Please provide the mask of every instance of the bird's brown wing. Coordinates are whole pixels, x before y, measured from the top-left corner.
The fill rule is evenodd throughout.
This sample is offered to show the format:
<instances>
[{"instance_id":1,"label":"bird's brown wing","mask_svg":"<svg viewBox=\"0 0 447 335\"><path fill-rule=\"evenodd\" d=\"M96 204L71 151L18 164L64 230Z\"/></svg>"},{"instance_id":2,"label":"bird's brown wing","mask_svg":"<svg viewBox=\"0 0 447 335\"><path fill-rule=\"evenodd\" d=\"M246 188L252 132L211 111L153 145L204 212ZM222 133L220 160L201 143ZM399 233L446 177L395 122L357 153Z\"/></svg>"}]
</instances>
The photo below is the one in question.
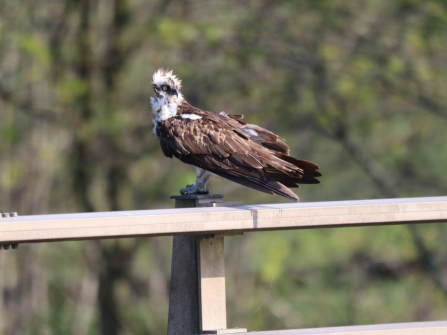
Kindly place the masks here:
<instances>
[{"instance_id":1,"label":"bird's brown wing","mask_svg":"<svg viewBox=\"0 0 447 335\"><path fill-rule=\"evenodd\" d=\"M306 175L304 170L296 165L293 158L282 152L272 150L251 139L241 127L239 121L216 113L207 112L195 109L194 114L201 116L201 119L182 119L180 115L161 122L156 129L162 149L167 157L175 157L186 163L199 167L220 176L238 183L269 194L277 194L298 202L298 197L286 187L298 187L297 183L303 182L319 182L313 177L320 175L315 164L305 169L317 172L313 175ZM306 162L297 160L297 162Z\"/></svg>"},{"instance_id":2,"label":"bird's brown wing","mask_svg":"<svg viewBox=\"0 0 447 335\"><path fill-rule=\"evenodd\" d=\"M248 124L243 121L244 116L239 114L228 114L224 112L216 113L205 112L184 102L179 109L179 114L186 114L190 113L211 118L215 121L220 122L225 122L229 124L233 127L242 130L245 134L249 136L251 140L269 149L288 155L289 153L289 148L283 139L272 132L268 130L253 124Z\"/></svg>"}]
</instances>

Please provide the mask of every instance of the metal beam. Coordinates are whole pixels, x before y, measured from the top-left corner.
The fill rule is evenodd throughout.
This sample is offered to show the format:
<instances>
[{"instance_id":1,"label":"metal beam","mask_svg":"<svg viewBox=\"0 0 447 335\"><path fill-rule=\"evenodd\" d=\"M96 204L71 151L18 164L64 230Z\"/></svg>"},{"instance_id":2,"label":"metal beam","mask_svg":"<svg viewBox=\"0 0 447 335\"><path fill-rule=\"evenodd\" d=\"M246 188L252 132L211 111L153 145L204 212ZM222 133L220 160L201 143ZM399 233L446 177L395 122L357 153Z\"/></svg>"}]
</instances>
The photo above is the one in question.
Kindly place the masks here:
<instances>
[{"instance_id":1,"label":"metal beam","mask_svg":"<svg viewBox=\"0 0 447 335\"><path fill-rule=\"evenodd\" d=\"M384 324L361 326L332 327L328 328L311 328L305 329L285 330L250 332L249 335L329 335L406 335L443 335L447 334L447 321L434 321L432 322L420 322L406 323Z\"/></svg>"},{"instance_id":2,"label":"metal beam","mask_svg":"<svg viewBox=\"0 0 447 335\"><path fill-rule=\"evenodd\" d=\"M50 215L21 216L12 218L3 218L0 222L0 244L25 243L37 242L145 236L203 234L234 232L246 232L270 230L359 226L447 222L447 197L432 197L430 198L417 198L301 203L239 206L226 208L218 207L172 209L162 210L127 211Z\"/></svg>"}]
</instances>

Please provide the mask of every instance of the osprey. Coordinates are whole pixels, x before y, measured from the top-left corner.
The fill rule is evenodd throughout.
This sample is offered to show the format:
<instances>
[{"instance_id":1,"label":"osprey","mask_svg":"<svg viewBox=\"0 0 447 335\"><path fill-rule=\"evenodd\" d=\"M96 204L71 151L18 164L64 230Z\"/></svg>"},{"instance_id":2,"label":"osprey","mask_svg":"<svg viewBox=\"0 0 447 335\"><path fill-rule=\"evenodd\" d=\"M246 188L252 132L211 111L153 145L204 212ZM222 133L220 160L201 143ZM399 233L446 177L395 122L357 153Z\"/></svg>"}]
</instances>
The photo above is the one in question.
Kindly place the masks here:
<instances>
[{"instance_id":1,"label":"osprey","mask_svg":"<svg viewBox=\"0 0 447 335\"><path fill-rule=\"evenodd\" d=\"M153 76L152 85L157 98L151 97L152 110L155 115L154 122L154 131L157 136L164 154L170 158L175 157L183 162L194 166L197 171L197 178L193 184L181 189L180 193L184 195L197 194L205 194L209 192L206 188L206 184L211 174L217 175L256 190L271 194L277 194L294 201L300 200L288 187L295 188L300 184L316 184L320 182L315 178L322 175L318 170L319 166L311 162L294 158L289 155L289 147L285 144L284 140L270 131L253 124L248 124L242 121L243 115L228 114L224 112L216 113L202 110L192 106L186 101L180 91L181 87L181 82L171 71L160 69Z\"/></svg>"}]
</instances>

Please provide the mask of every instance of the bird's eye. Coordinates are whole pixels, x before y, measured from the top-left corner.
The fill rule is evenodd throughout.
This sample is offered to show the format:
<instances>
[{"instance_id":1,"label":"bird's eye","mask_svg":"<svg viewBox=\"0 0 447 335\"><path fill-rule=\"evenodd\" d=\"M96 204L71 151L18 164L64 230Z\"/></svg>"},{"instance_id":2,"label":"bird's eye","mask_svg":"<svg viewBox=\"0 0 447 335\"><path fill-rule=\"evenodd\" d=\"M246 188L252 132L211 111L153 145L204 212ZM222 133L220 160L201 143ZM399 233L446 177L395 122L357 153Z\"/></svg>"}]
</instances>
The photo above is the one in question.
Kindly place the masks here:
<instances>
[{"instance_id":1,"label":"bird's eye","mask_svg":"<svg viewBox=\"0 0 447 335\"><path fill-rule=\"evenodd\" d=\"M167 85L163 85L165 86L162 86L163 91L167 91L168 90L168 86Z\"/></svg>"}]
</instances>

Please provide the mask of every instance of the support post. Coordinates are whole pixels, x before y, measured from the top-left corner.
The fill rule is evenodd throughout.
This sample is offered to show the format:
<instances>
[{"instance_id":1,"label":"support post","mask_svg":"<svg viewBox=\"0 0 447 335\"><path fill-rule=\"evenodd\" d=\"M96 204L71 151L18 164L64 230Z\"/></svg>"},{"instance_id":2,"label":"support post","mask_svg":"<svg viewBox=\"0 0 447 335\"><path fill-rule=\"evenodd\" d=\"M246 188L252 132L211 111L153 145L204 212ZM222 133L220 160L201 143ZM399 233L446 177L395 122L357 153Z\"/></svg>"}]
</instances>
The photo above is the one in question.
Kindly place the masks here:
<instances>
[{"instance_id":1,"label":"support post","mask_svg":"<svg viewBox=\"0 0 447 335\"><path fill-rule=\"evenodd\" d=\"M15 249L19 248L17 243L12 243L14 244L0 244L0 250L9 250L10 248ZM16 217L18 216L17 212L2 212L4 213L0 213L0 219L1 217L5 218Z\"/></svg>"},{"instance_id":2,"label":"support post","mask_svg":"<svg viewBox=\"0 0 447 335\"><path fill-rule=\"evenodd\" d=\"M246 329L227 329L225 287L224 248L224 236L202 235L200 236L174 236L172 257L168 325L168 335L224 334L228 334L246 332ZM175 199L175 208L232 206L243 205L239 202L227 203L223 202L223 195L203 195L172 196L171 199Z\"/></svg>"},{"instance_id":3,"label":"support post","mask_svg":"<svg viewBox=\"0 0 447 335\"><path fill-rule=\"evenodd\" d=\"M199 238L199 250L198 254L199 258L199 287L200 319L200 329L203 334L218 334L214 331L227 329L226 310L225 270L224 261L224 237L219 237L210 236Z\"/></svg>"}]
</instances>

